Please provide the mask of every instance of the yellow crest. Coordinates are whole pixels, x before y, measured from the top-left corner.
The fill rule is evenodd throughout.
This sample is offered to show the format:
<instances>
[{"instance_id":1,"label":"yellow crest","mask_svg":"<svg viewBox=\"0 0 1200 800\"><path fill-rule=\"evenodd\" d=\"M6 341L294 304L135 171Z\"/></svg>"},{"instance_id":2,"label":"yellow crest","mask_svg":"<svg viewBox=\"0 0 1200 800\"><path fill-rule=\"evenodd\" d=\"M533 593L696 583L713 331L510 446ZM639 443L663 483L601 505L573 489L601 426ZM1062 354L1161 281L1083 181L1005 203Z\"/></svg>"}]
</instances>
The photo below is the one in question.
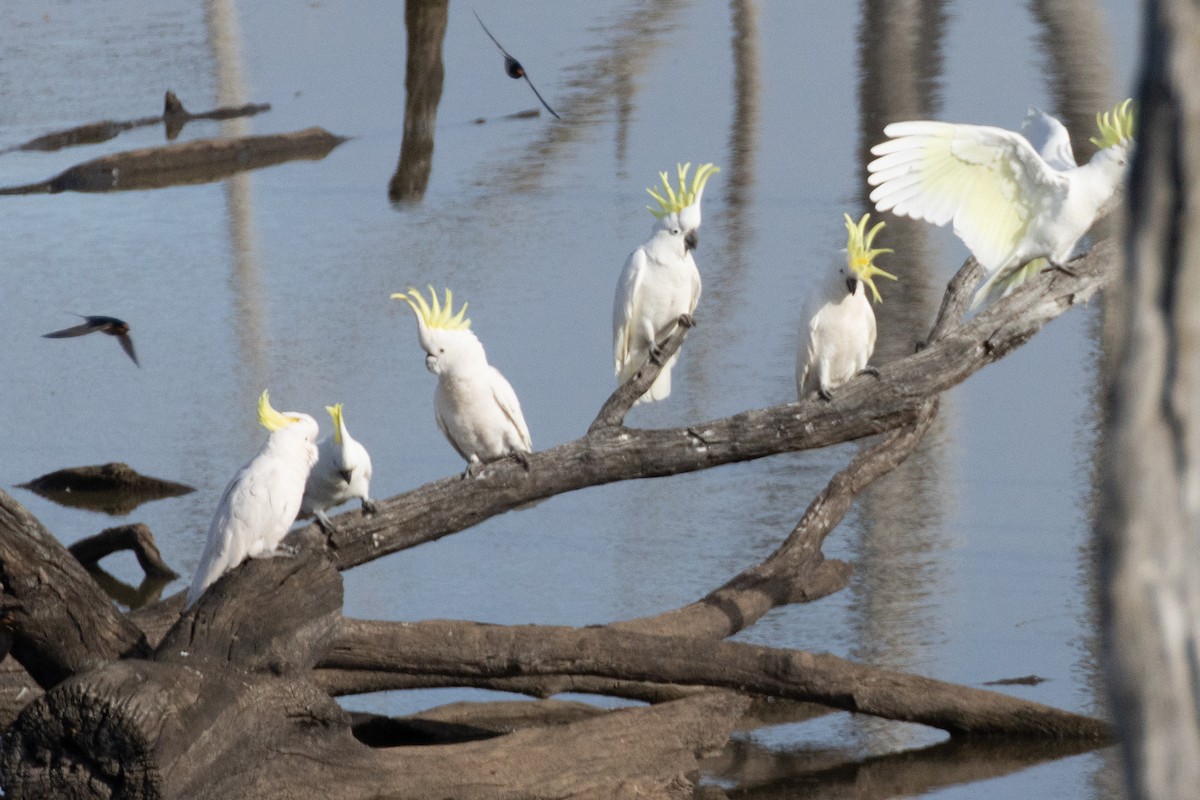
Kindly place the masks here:
<instances>
[{"instance_id":1,"label":"yellow crest","mask_svg":"<svg viewBox=\"0 0 1200 800\"><path fill-rule=\"evenodd\" d=\"M655 188L648 188L647 192L659 203L660 211L648 206L648 210L655 216L660 219L670 213L677 213L693 203L706 184L708 179L721 170L711 163L702 164L694 174L689 188L687 181L687 174L690 168L690 162L677 165L679 187L677 191L672 187L667 172L660 172L664 194L660 194Z\"/></svg>"},{"instance_id":2,"label":"yellow crest","mask_svg":"<svg viewBox=\"0 0 1200 800\"><path fill-rule=\"evenodd\" d=\"M893 249L887 248L871 249L876 236L886 223L881 221L868 231L866 227L870 218L870 213L864 215L856 225L848 214L844 214L845 226L848 232L847 249L847 261L849 269L870 288L876 302L881 302L881 296L875 285L873 278L877 275L894 280L898 278L878 267L872 262L878 255L892 253Z\"/></svg>"},{"instance_id":3,"label":"yellow crest","mask_svg":"<svg viewBox=\"0 0 1200 800\"><path fill-rule=\"evenodd\" d=\"M407 303L427 328L449 330L466 330L470 328L470 320L464 318L468 303L464 303L457 314L452 314L452 293L448 287L445 291L445 304L440 303L435 290L430 285L429 288L432 304L426 302L423 296L415 289L410 287L406 293L393 293L390 299L400 299Z\"/></svg>"},{"instance_id":4,"label":"yellow crest","mask_svg":"<svg viewBox=\"0 0 1200 800\"><path fill-rule=\"evenodd\" d=\"M1097 114L1096 118L1100 136L1090 138L1091 142L1099 148L1104 149L1119 144L1128 144L1134 137L1134 112L1132 108L1132 99L1127 99L1114 107L1112 111Z\"/></svg>"},{"instance_id":5,"label":"yellow crest","mask_svg":"<svg viewBox=\"0 0 1200 800\"><path fill-rule=\"evenodd\" d=\"M259 399L257 409L260 423L270 431L276 431L292 423L296 420L276 410L270 405L268 390L264 390Z\"/></svg>"},{"instance_id":6,"label":"yellow crest","mask_svg":"<svg viewBox=\"0 0 1200 800\"><path fill-rule=\"evenodd\" d=\"M332 419L334 427L334 437L337 444L342 444L342 437L341 433L343 425L343 417L342 413L343 403L338 403L332 406L326 406L325 409Z\"/></svg>"}]
</instances>

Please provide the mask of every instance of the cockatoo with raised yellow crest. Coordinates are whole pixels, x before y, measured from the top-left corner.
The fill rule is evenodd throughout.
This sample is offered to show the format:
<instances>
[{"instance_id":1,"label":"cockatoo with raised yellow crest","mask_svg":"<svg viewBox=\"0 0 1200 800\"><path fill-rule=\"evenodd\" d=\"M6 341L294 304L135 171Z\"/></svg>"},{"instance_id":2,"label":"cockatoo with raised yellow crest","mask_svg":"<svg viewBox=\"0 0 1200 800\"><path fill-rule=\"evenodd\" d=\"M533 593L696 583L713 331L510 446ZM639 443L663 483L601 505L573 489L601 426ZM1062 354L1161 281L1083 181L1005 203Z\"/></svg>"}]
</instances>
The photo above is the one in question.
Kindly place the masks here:
<instances>
[{"instance_id":1,"label":"cockatoo with raised yellow crest","mask_svg":"<svg viewBox=\"0 0 1200 800\"><path fill-rule=\"evenodd\" d=\"M301 517L314 516L325 533L332 533L336 528L324 512L352 499L360 499L364 513L374 514L377 508L369 496L372 465L370 455L364 446L351 436L345 423L342 403L325 407L333 422L333 433L318 442L319 458L308 478L300 510Z\"/></svg>"},{"instance_id":2,"label":"cockatoo with raised yellow crest","mask_svg":"<svg viewBox=\"0 0 1200 800\"><path fill-rule=\"evenodd\" d=\"M1068 144L1063 154L1061 123L1047 124L1050 138L1039 150L1022 134L993 127L930 121L908 121L889 124L883 131L890 139L871 148L877 158L867 165L875 209L943 225L952 221L954 231L984 268L987 277L976 293L972 306L978 306L996 285L1012 285L1010 279L1024 275L1027 263L1043 257L1059 269L1068 261L1076 245L1109 204L1125 176L1134 134L1134 116L1128 99L1109 112L1096 115L1100 136L1091 140L1100 149L1083 166L1076 166Z\"/></svg>"},{"instance_id":3,"label":"cockatoo with raised yellow crest","mask_svg":"<svg viewBox=\"0 0 1200 800\"><path fill-rule=\"evenodd\" d=\"M527 454L532 451L531 439L516 393L506 378L488 362L483 346L470 329L470 319L464 319L467 303L454 313L451 290L446 289L444 304L440 302L436 292L431 285L429 302L415 289L391 295L392 299L402 300L412 308L417 320L419 341L426 354L426 366L438 379L434 402L437 425L452 446L469 463L464 477L475 476L484 464L512 455L528 468Z\"/></svg>"},{"instance_id":4,"label":"cockatoo with raised yellow crest","mask_svg":"<svg viewBox=\"0 0 1200 800\"><path fill-rule=\"evenodd\" d=\"M895 276L874 265L874 258L893 250L873 247L875 237L886 224L881 221L867 231L870 214L865 214L856 225L847 213L844 218L847 231L846 264L838 268L818 300L824 302L811 317L797 353L796 376L798 398L803 400L816 394L826 400L832 400L832 390L864 371L874 371L868 365L876 340L876 320L865 290L869 288L876 302L882 300L873 278L879 275L896 281Z\"/></svg>"},{"instance_id":5,"label":"cockatoo with raised yellow crest","mask_svg":"<svg viewBox=\"0 0 1200 800\"><path fill-rule=\"evenodd\" d=\"M658 359L657 336L671 332L662 330L682 316L694 313L701 293L701 278L692 253L698 242L698 229L701 223L701 199L708 179L720 170L710 163L699 166L688 185L690 163L677 166L679 188L673 189L667 172L660 173L664 190L647 189L660 208L648 207L657 220L650 238L628 256L615 293L613 317L614 368L620 385L625 383L652 358ZM678 357L678 352L663 365L658 377L637 402L657 401L669 396L671 389L671 371Z\"/></svg>"},{"instance_id":6,"label":"cockatoo with raised yellow crest","mask_svg":"<svg viewBox=\"0 0 1200 800\"><path fill-rule=\"evenodd\" d=\"M270 432L266 441L255 456L240 469L224 491L210 525L205 549L187 595L187 608L191 607L208 587L222 575L240 564L247 558L266 558L279 554L278 547L298 513L309 474L318 457L316 443L319 428L312 417L304 413L276 411L270 404L268 392L264 391L258 400L258 417L261 424Z\"/></svg>"}]
</instances>

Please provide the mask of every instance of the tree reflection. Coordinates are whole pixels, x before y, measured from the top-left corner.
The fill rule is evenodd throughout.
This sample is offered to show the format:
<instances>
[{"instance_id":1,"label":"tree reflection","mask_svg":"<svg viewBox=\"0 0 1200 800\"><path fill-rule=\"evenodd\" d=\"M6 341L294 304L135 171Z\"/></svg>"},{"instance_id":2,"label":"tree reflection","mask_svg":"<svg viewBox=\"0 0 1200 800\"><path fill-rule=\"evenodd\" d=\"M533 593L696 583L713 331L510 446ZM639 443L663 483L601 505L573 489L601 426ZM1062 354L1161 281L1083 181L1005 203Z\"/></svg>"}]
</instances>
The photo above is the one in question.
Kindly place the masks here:
<instances>
[{"instance_id":1,"label":"tree reflection","mask_svg":"<svg viewBox=\"0 0 1200 800\"><path fill-rule=\"evenodd\" d=\"M407 35L407 48L405 81L406 95L403 137L398 165L388 185L388 198L395 203L418 202L424 197L431 171L437 110L443 89L444 67L442 60L442 45L448 21L448 0L405 0L405 20Z\"/></svg>"}]
</instances>

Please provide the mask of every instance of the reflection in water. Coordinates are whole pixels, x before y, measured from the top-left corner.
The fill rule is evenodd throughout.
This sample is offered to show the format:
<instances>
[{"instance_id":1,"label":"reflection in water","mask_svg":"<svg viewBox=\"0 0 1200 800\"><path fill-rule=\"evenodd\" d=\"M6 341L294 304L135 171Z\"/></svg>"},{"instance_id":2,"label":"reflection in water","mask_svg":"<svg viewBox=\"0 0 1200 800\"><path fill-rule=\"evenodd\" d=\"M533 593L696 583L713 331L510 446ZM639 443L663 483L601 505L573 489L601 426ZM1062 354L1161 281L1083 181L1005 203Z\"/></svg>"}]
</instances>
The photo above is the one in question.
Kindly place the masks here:
<instances>
[{"instance_id":1,"label":"reflection in water","mask_svg":"<svg viewBox=\"0 0 1200 800\"><path fill-rule=\"evenodd\" d=\"M933 631L944 630L933 598L946 581L939 568L945 561L933 553L948 547L941 534L945 503L952 493L945 478L944 445L947 434L944 414L939 416L919 449L906 462L866 491L861 500L861 529L851 608L859 640L853 656L870 664L920 671L929 662L925 654L938 643L930 638ZM863 3L858 38L859 49L860 175L865 176L870 147L882 138L882 128L891 121L936 117L946 12L943 0L869 0ZM888 215L879 241L896 251L884 266L900 278L887 286L885 301L875 307L879 335L873 362L884 363L911 354L915 344L926 336L942 296L941 269L933 252L927 224ZM889 749L927 737L927 732L876 720L863 720L859 725L871 750ZM861 182L860 208L852 216L871 209L865 177Z\"/></svg>"},{"instance_id":2,"label":"reflection in water","mask_svg":"<svg viewBox=\"0 0 1200 800\"><path fill-rule=\"evenodd\" d=\"M431 172L437 111L443 88L444 74L442 47L448 20L448 0L405 0L405 21L407 32L407 51L405 80L406 96L403 137L398 165L389 183L388 196L392 202L415 202L423 199Z\"/></svg>"},{"instance_id":3,"label":"reflection in water","mask_svg":"<svg viewBox=\"0 0 1200 800\"><path fill-rule=\"evenodd\" d=\"M1043 55L1045 72L1049 78L1047 87L1054 102L1053 114L1065 124L1071 135L1071 143L1079 163L1084 163L1096 148L1087 140L1095 134L1095 114L1110 108L1121 98L1114 94L1113 45L1107 31L1105 14L1095 0L1032 0L1029 5L1039 29L1035 51Z\"/></svg>"},{"instance_id":4,"label":"reflection in water","mask_svg":"<svg viewBox=\"0 0 1200 800\"><path fill-rule=\"evenodd\" d=\"M735 740L717 757L704 761L705 771L737 784L738 789L726 790L725 797L749 800L783 800L787 798L811 798L861 800L922 796L946 788L992 779L1094 749L1095 745L1087 742L998 741L985 738L974 740L951 740L917 750L888 754L860 760L855 753L832 749L814 749L785 752L768 751L751 741Z\"/></svg>"},{"instance_id":5,"label":"reflection in water","mask_svg":"<svg viewBox=\"0 0 1200 800\"><path fill-rule=\"evenodd\" d=\"M1096 147L1087 140L1095 132L1095 113L1110 107L1120 97L1115 85L1113 44L1107 32L1106 15L1095 0L1033 0L1029 6L1038 25L1038 50L1045 55L1044 68L1050 79L1048 88L1054 100L1053 112L1068 128L1078 162L1084 163ZM1079 670L1084 676L1093 713L1103 714L1107 696L1100 656L1102 644L1099 634L1100 582L1097 572L1098 558L1094 536L1085 536L1079 553L1078 580L1083 599L1079 628L1083 633ZM1114 338L1107 333L1108 303L1104 303L1099 314L1090 316L1089 337L1097 344L1092 372L1096 377L1090 407L1079 421L1078 437L1088 442L1094 459L1104 450L1099 437L1104 427L1096 422L1103 418L1102 390L1109 382L1104 373L1116 348L1110 346ZM1091 777L1094 797L1115 798L1124 795L1117 751L1111 747ZM1091 496L1088 506L1088 531L1096 531L1095 514L1100 504L1097 496L1099 477L1098 465L1094 461L1090 468ZM1113 215L1093 228L1092 240L1116 233Z\"/></svg>"},{"instance_id":6,"label":"reflection in water","mask_svg":"<svg viewBox=\"0 0 1200 800\"><path fill-rule=\"evenodd\" d=\"M253 221L253 207L249 177L239 173L226 182L227 216L233 250L232 292L235 305L235 330L240 356L238 360L241 383L238 396L253 397L269 383L267 348L261 266ZM218 105L244 104L246 95L242 66L242 41L234 0L208 0L206 20L213 57ZM229 136L245 135L247 121L239 118L222 122L223 132Z\"/></svg>"}]
</instances>

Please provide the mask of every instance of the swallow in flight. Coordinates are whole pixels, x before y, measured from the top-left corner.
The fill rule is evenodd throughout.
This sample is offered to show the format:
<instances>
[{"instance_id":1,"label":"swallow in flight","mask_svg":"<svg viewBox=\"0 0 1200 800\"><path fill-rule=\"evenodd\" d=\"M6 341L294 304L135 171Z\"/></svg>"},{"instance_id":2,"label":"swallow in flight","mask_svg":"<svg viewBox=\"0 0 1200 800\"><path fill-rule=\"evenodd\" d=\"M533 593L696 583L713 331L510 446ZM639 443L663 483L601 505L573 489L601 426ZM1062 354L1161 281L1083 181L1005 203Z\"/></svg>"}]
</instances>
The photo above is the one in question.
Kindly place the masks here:
<instances>
[{"instance_id":1,"label":"swallow in flight","mask_svg":"<svg viewBox=\"0 0 1200 800\"><path fill-rule=\"evenodd\" d=\"M505 56L505 71L510 78L517 79L524 78L547 111L557 119L562 119L548 104L533 85L520 62L508 53L505 49L490 32L477 13L473 9L474 14L486 33Z\"/></svg>"},{"instance_id":2,"label":"swallow in flight","mask_svg":"<svg viewBox=\"0 0 1200 800\"><path fill-rule=\"evenodd\" d=\"M45 334L43 338L65 338L82 336L98 331L116 337L122 348L135 364L140 367L129 332L130 326L124 321L110 316L94 316L76 315L85 320L83 324Z\"/></svg>"}]
</instances>

